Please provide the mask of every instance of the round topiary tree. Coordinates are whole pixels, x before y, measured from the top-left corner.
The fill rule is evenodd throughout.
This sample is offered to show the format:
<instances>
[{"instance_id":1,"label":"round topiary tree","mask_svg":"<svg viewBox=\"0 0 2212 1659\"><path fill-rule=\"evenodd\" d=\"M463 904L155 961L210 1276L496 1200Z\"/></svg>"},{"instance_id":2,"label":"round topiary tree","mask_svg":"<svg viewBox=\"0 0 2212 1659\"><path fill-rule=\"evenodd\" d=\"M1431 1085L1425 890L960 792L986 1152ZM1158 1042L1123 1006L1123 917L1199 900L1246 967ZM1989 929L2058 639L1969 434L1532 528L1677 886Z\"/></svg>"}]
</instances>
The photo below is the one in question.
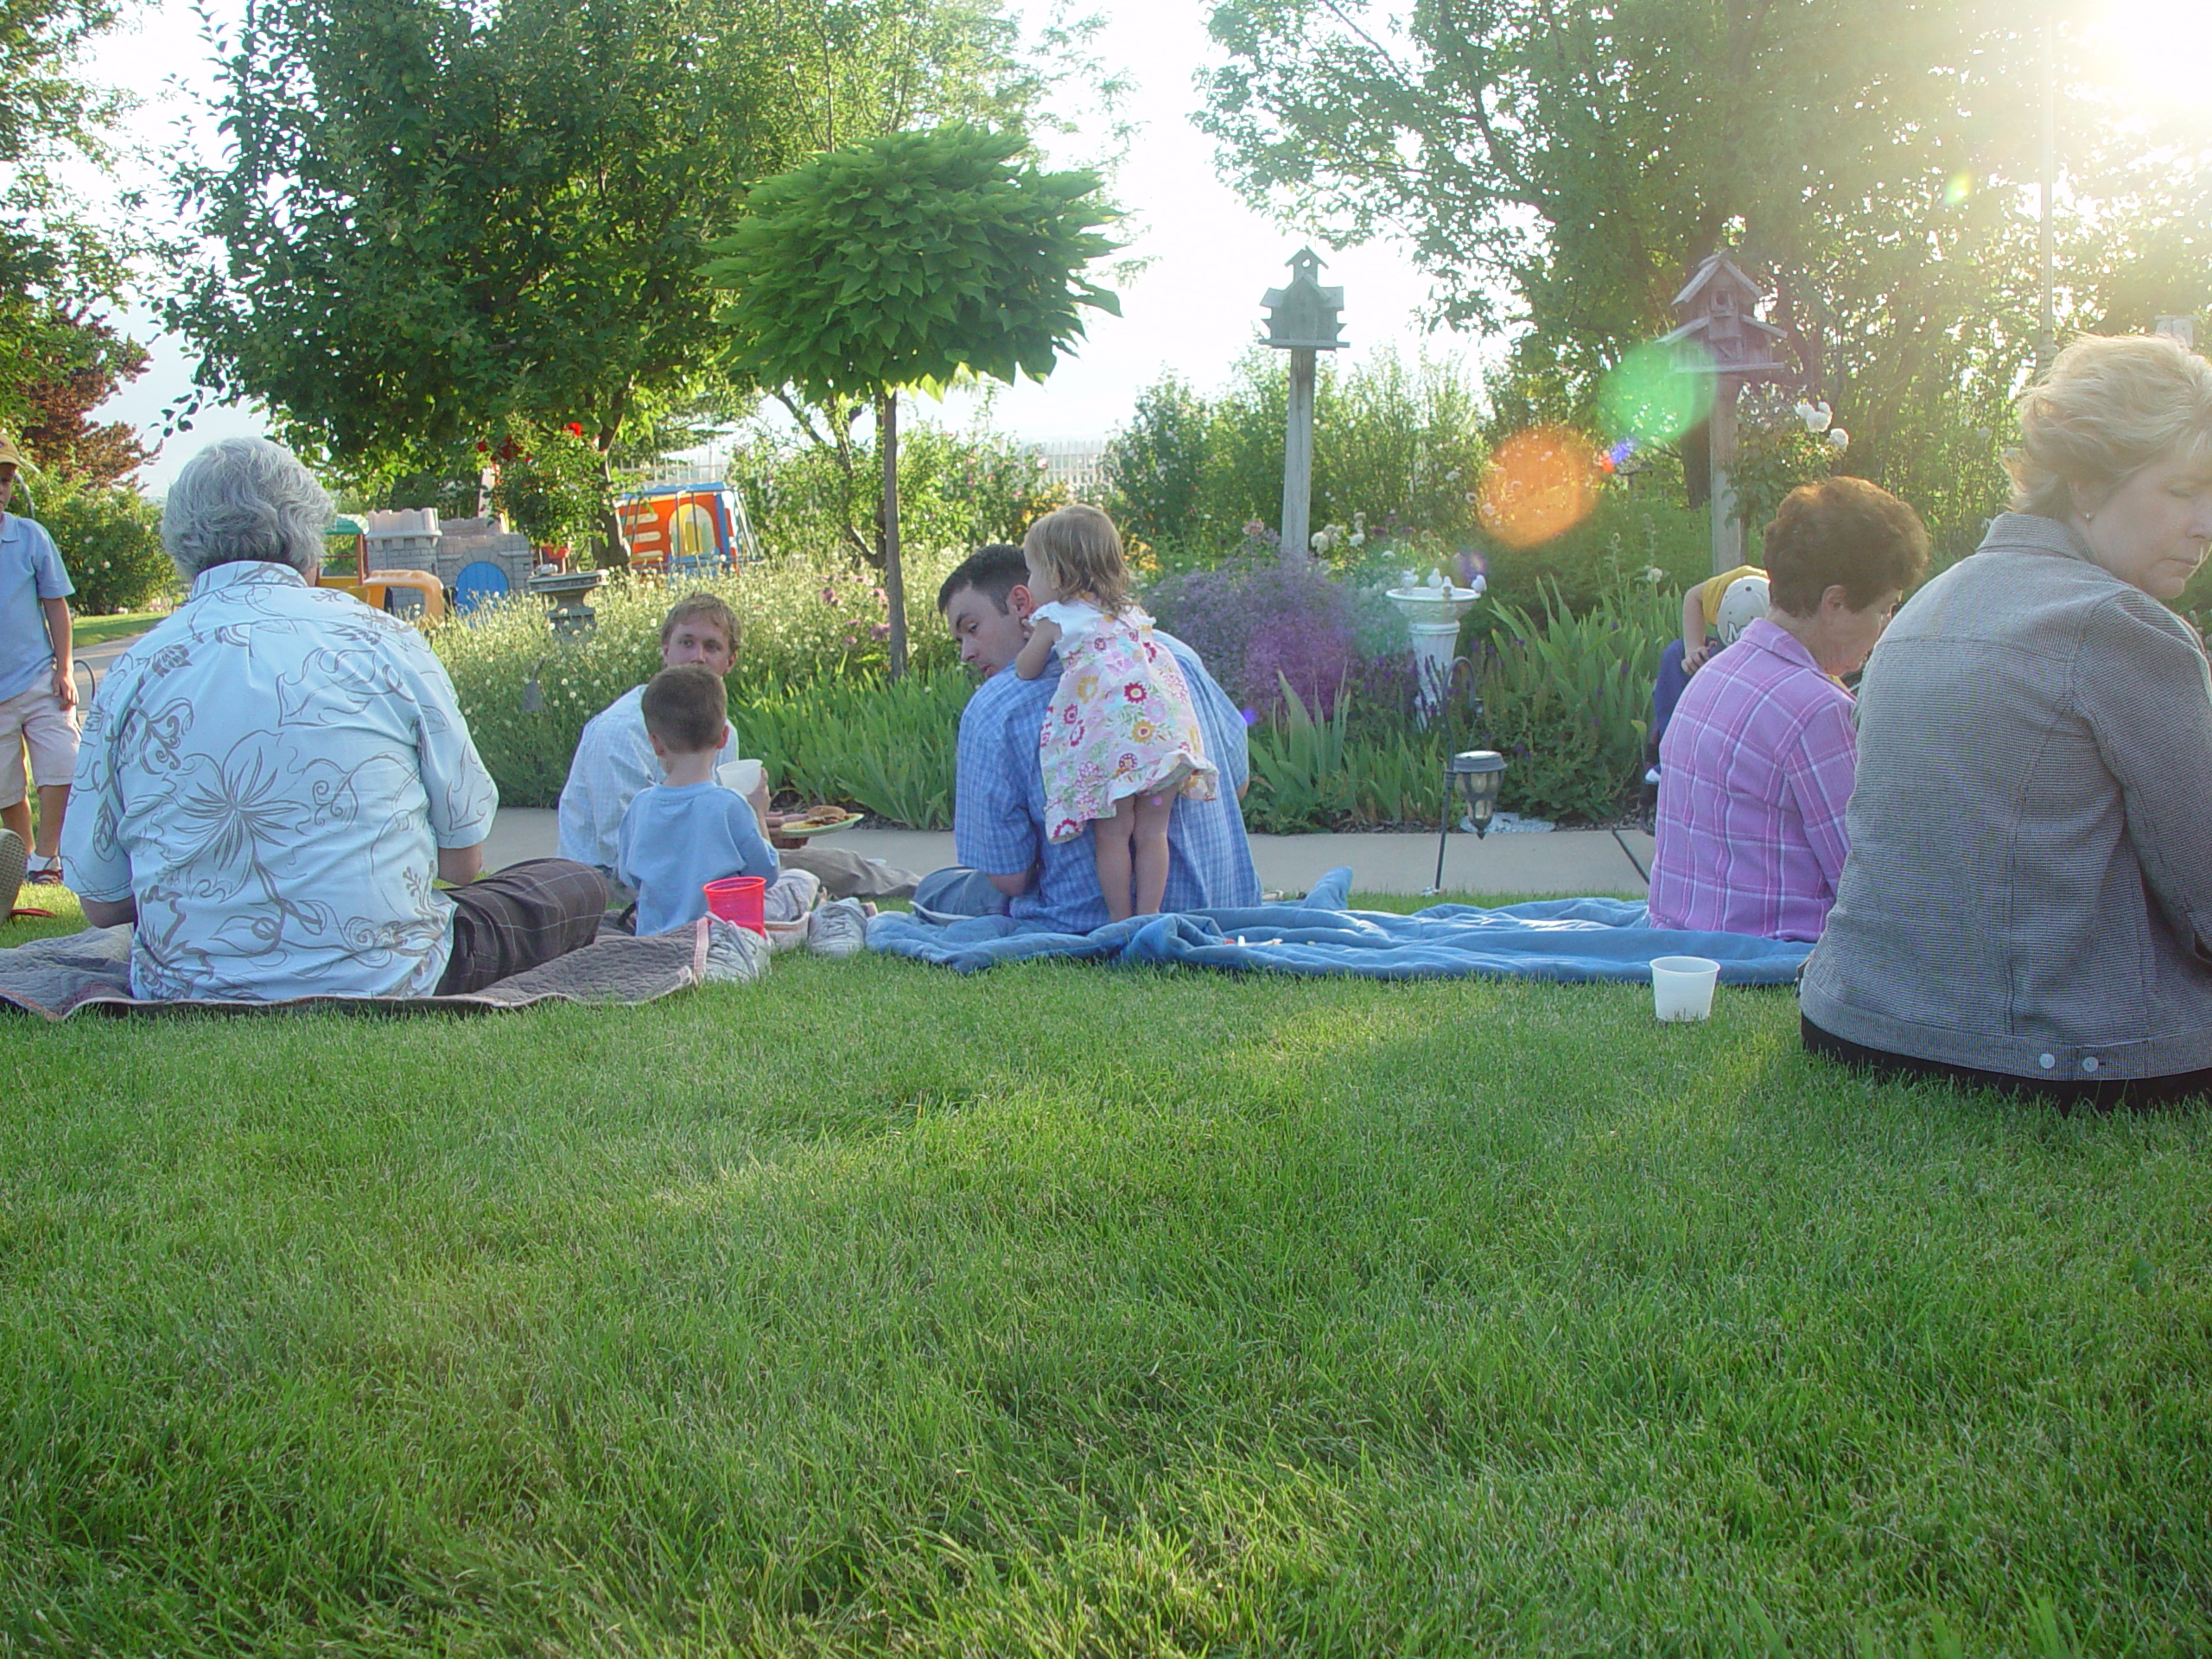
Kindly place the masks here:
<instances>
[{"instance_id":1,"label":"round topiary tree","mask_svg":"<svg viewBox=\"0 0 2212 1659\"><path fill-rule=\"evenodd\" d=\"M1097 196L1101 181L1089 170L1046 173L1023 160L1020 136L954 123L929 131L896 134L824 153L753 188L735 231L709 245L709 282L731 296L716 315L728 336L733 367L763 386L795 388L810 397L869 397L875 401L885 486L879 550L890 613L889 673L900 675L907 656L897 498L897 393L907 388L937 391L964 374L1045 378L1062 350L1084 337L1080 306L1120 314L1116 295L1084 278L1084 269L1116 245L1096 230L1116 216Z\"/></svg>"}]
</instances>

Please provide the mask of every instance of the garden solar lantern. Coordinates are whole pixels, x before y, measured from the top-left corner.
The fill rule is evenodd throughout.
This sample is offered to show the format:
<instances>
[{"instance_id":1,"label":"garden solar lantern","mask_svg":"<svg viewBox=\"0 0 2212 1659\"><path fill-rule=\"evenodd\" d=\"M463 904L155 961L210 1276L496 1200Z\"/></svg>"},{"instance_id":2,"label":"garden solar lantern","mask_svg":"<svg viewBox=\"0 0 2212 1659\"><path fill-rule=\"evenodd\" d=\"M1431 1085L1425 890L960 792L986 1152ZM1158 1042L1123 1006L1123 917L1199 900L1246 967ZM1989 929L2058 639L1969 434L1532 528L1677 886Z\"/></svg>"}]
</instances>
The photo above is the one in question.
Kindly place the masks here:
<instances>
[{"instance_id":1,"label":"garden solar lantern","mask_svg":"<svg viewBox=\"0 0 2212 1659\"><path fill-rule=\"evenodd\" d=\"M1433 893L1441 891L1445 855L1455 798L1464 799L1467 818L1478 839L1484 837L1495 811L1507 763L1500 754L1490 749L1455 753L1446 764L1444 796L1440 824L1440 847Z\"/></svg>"},{"instance_id":2,"label":"garden solar lantern","mask_svg":"<svg viewBox=\"0 0 2212 1659\"><path fill-rule=\"evenodd\" d=\"M1261 301L1268 314L1267 346L1289 351L1290 359L1282 505L1280 525L1281 556L1294 561L1309 555L1309 520L1313 454L1313 408L1318 352L1340 350L1347 342L1341 337L1342 286L1324 287L1318 280L1321 260L1308 246L1290 258L1292 278L1287 287L1268 289Z\"/></svg>"},{"instance_id":3,"label":"garden solar lantern","mask_svg":"<svg viewBox=\"0 0 2212 1659\"><path fill-rule=\"evenodd\" d=\"M1758 318L1761 294L1758 285L1722 253L1707 258L1672 302L1681 324L1660 339L1677 353L1675 372L1710 376L1713 383L1708 449L1713 574L1717 575L1745 563L1745 529L1738 516L1730 472L1737 458L1736 421L1738 398L1743 386L1752 380L1795 380L1800 372L1777 354L1787 338L1783 330Z\"/></svg>"}]
</instances>

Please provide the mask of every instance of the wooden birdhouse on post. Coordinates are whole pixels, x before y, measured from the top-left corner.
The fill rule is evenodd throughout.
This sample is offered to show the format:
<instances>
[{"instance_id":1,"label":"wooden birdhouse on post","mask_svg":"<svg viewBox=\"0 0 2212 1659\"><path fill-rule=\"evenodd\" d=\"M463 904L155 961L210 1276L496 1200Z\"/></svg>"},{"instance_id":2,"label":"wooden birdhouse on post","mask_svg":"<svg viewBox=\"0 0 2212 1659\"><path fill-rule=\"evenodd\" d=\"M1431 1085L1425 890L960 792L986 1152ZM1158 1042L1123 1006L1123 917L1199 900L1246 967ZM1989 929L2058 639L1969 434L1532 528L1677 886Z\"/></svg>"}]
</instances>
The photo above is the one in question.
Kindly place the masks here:
<instances>
[{"instance_id":1,"label":"wooden birdhouse on post","mask_svg":"<svg viewBox=\"0 0 2212 1659\"><path fill-rule=\"evenodd\" d=\"M1322 262L1309 247L1302 249L1289 261L1293 280L1284 288L1268 289L1262 301L1268 312L1267 345L1291 352L1280 546L1285 558L1306 556L1311 550L1308 528L1313 459L1313 410L1318 350L1338 350L1346 343L1340 335L1343 287L1325 287L1317 281Z\"/></svg>"},{"instance_id":2,"label":"wooden birdhouse on post","mask_svg":"<svg viewBox=\"0 0 2212 1659\"><path fill-rule=\"evenodd\" d=\"M1787 339L1783 330L1759 318L1759 288L1723 253L1708 257L1672 302L1682 323L1661 339L1677 351L1676 372L1711 375L1714 385L1708 438L1713 572L1717 575L1745 563L1745 526L1738 519L1730 471L1737 459L1736 413L1741 387L1753 380L1795 379L1799 370L1778 354Z\"/></svg>"}]
</instances>

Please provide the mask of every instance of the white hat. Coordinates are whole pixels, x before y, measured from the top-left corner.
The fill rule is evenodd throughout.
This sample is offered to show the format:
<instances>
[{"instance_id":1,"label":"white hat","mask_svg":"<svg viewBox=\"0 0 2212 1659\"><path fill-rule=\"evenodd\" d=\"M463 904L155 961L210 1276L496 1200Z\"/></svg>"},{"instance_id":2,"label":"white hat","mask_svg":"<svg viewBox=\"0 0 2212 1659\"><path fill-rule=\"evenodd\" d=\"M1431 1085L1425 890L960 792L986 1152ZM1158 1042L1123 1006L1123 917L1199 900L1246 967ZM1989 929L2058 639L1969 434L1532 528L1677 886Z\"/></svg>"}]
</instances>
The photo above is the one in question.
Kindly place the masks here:
<instances>
[{"instance_id":1,"label":"white hat","mask_svg":"<svg viewBox=\"0 0 2212 1659\"><path fill-rule=\"evenodd\" d=\"M1770 605L1769 579L1764 575L1746 575L1732 583L1724 592L1716 612L1714 629L1724 645L1732 644L1751 621L1766 616Z\"/></svg>"}]
</instances>

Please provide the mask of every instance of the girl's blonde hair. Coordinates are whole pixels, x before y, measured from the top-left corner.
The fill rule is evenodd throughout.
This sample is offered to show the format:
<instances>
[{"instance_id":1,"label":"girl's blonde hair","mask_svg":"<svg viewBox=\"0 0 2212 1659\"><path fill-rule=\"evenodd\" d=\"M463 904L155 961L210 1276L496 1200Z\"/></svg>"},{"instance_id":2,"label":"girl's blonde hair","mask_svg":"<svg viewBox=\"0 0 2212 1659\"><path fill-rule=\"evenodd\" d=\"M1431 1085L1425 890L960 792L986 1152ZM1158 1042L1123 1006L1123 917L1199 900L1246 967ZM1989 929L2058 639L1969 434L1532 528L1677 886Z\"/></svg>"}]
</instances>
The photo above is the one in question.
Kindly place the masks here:
<instances>
[{"instance_id":1,"label":"girl's blonde hair","mask_svg":"<svg viewBox=\"0 0 2212 1659\"><path fill-rule=\"evenodd\" d=\"M1129 575L1119 533L1109 515L1093 505L1071 505L1047 514L1032 524L1024 537L1023 551L1036 557L1050 573L1065 597L1085 600L1109 615L1118 615L1130 606Z\"/></svg>"},{"instance_id":2,"label":"girl's blonde hair","mask_svg":"<svg viewBox=\"0 0 2212 1659\"><path fill-rule=\"evenodd\" d=\"M2167 336L2082 337L2063 348L2046 372L2018 401L2022 443L2006 461L2015 486L2012 510L2064 520L2077 511L2076 490L2098 499L2142 467L2171 459L2212 469L2212 365Z\"/></svg>"}]
</instances>

